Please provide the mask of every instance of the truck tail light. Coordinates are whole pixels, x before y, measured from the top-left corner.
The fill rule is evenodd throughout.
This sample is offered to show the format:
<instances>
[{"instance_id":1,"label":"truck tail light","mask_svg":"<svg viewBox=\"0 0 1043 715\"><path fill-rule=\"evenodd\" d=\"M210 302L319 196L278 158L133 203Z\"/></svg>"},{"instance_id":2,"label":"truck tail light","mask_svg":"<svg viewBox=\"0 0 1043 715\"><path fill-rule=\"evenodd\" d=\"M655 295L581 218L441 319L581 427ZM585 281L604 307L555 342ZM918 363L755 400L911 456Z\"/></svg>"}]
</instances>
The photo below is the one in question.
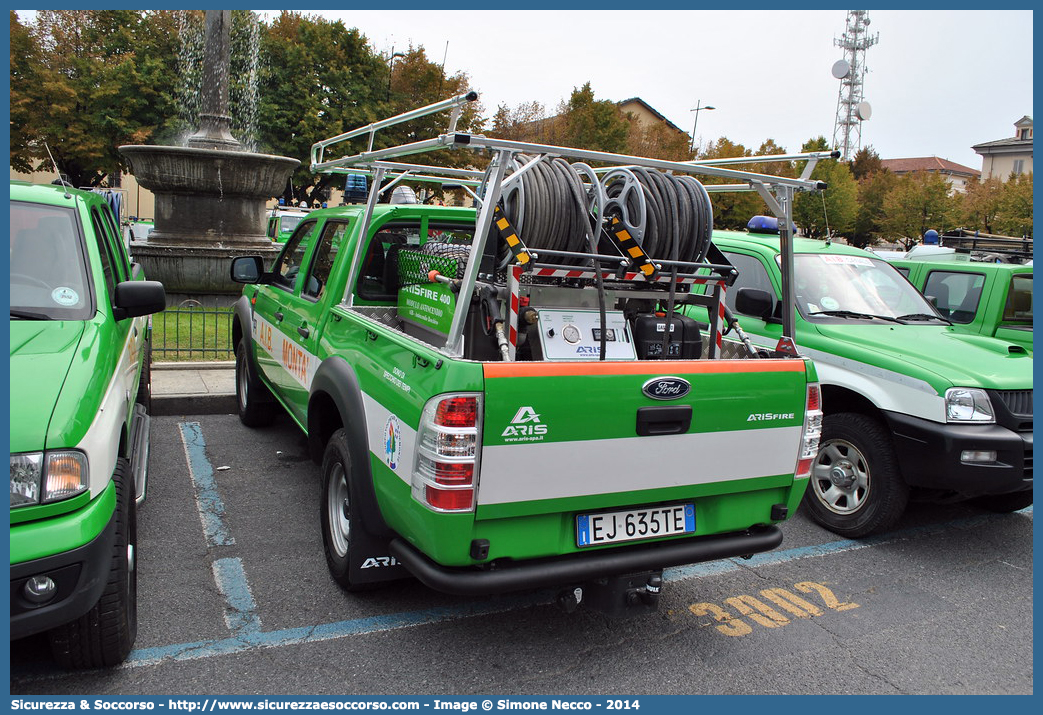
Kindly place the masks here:
<instances>
[{"instance_id":1,"label":"truck tail light","mask_svg":"<svg viewBox=\"0 0 1043 715\"><path fill-rule=\"evenodd\" d=\"M481 400L479 394L457 394L434 398L425 405L418 429L418 446L412 477L412 497L435 511L468 512L474 509L477 469L480 453L480 430Z\"/></svg>"},{"instance_id":2,"label":"truck tail light","mask_svg":"<svg viewBox=\"0 0 1043 715\"><path fill-rule=\"evenodd\" d=\"M812 466L817 456L822 427L822 418L821 391L818 383L810 383L807 387L807 399L802 436L795 475L797 479L810 477Z\"/></svg>"}]
</instances>

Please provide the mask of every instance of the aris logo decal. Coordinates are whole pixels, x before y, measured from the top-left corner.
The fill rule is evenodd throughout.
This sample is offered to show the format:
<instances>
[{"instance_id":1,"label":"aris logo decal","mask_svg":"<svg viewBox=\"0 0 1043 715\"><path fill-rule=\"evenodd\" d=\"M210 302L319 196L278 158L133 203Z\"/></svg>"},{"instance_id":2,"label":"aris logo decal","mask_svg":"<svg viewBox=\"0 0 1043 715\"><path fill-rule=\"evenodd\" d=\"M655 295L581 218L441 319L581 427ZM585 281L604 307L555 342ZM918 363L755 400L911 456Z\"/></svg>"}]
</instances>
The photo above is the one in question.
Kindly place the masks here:
<instances>
[{"instance_id":1,"label":"aris logo decal","mask_svg":"<svg viewBox=\"0 0 1043 715\"><path fill-rule=\"evenodd\" d=\"M384 454L385 460L389 467L393 470L397 469L401 456L401 426L397 417L392 414L387 421L384 430Z\"/></svg>"},{"instance_id":2,"label":"aris logo decal","mask_svg":"<svg viewBox=\"0 0 1043 715\"><path fill-rule=\"evenodd\" d=\"M541 422L539 414L530 405L518 409L510 424L506 427L501 436L505 438L505 442L542 441L549 428Z\"/></svg>"}]
</instances>

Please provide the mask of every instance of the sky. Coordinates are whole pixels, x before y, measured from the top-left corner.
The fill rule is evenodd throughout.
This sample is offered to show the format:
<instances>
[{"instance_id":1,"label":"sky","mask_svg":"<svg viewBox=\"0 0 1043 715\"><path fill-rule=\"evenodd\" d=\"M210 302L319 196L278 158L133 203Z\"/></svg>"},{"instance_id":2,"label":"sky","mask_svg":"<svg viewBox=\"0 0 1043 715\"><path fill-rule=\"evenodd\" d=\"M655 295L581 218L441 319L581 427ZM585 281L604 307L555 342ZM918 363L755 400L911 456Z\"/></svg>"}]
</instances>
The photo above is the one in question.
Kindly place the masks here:
<instances>
[{"instance_id":1,"label":"sky","mask_svg":"<svg viewBox=\"0 0 1043 715\"><path fill-rule=\"evenodd\" d=\"M378 51L388 53L422 45L433 62L445 61L446 73L467 72L489 118L500 104L542 103L550 114L575 89L590 81L596 99L622 100L638 96L687 133L692 133L697 103L716 107L699 113L696 139L705 145L722 136L755 150L769 137L789 152L797 152L805 141L821 135L832 141L840 83L829 70L845 53L833 43L845 30L846 10L462 10L301 10L356 26ZM980 171L982 162L971 145L1014 136L1014 122L1033 111L1033 20L1031 11L869 10L869 31L880 39L867 53L863 95L872 107L872 117L862 124L862 146L871 146L883 159L937 156Z\"/></svg>"}]
</instances>

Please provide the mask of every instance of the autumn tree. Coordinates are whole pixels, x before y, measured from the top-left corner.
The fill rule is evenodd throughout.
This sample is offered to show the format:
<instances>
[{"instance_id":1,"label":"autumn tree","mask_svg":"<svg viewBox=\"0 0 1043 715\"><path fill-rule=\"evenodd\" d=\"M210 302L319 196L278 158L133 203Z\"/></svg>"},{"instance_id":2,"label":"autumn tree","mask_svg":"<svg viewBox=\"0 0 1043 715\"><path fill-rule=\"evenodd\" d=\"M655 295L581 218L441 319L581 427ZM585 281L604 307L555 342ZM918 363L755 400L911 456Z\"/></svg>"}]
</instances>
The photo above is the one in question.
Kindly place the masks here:
<instances>
[{"instance_id":1,"label":"autumn tree","mask_svg":"<svg viewBox=\"0 0 1043 715\"><path fill-rule=\"evenodd\" d=\"M491 120L491 125L488 131L490 136L503 139L561 145L561 122L559 117L547 117L545 106L537 101L518 104L514 109L505 104L499 105Z\"/></svg>"},{"instance_id":2,"label":"autumn tree","mask_svg":"<svg viewBox=\"0 0 1043 715\"><path fill-rule=\"evenodd\" d=\"M172 12L117 10L60 10L38 12L33 24L25 28L12 17L12 54L23 51L25 56L12 61L11 110L11 165L20 169L48 167L47 147L68 179L75 186L98 186L125 164L117 149L122 144L146 143L162 132L174 116L177 44L176 21Z\"/></svg>"},{"instance_id":3,"label":"autumn tree","mask_svg":"<svg viewBox=\"0 0 1043 715\"><path fill-rule=\"evenodd\" d=\"M1024 236L1032 236L1033 230L1033 173L1012 176L1004 185L1001 200L997 212L995 221L998 232L1004 235L1019 237Z\"/></svg>"},{"instance_id":4,"label":"autumn tree","mask_svg":"<svg viewBox=\"0 0 1043 715\"><path fill-rule=\"evenodd\" d=\"M625 152L630 155L661 159L671 161L686 161L691 159L690 140L688 135L675 129L663 122L657 122L647 125L642 124L634 115L627 113L628 129Z\"/></svg>"},{"instance_id":5,"label":"autumn tree","mask_svg":"<svg viewBox=\"0 0 1043 715\"><path fill-rule=\"evenodd\" d=\"M994 177L980 181L968 183L966 192L963 197L961 211L961 222L964 227L989 233L996 233L996 218L1001 206L1004 189L1004 183Z\"/></svg>"},{"instance_id":6,"label":"autumn tree","mask_svg":"<svg viewBox=\"0 0 1043 715\"><path fill-rule=\"evenodd\" d=\"M898 241L908 250L917 243L929 228L942 233L945 229L953 226L958 207L957 200L949 195L950 186L944 177L934 173L920 171L901 176L884 198L882 206L882 226L888 237Z\"/></svg>"}]
</instances>

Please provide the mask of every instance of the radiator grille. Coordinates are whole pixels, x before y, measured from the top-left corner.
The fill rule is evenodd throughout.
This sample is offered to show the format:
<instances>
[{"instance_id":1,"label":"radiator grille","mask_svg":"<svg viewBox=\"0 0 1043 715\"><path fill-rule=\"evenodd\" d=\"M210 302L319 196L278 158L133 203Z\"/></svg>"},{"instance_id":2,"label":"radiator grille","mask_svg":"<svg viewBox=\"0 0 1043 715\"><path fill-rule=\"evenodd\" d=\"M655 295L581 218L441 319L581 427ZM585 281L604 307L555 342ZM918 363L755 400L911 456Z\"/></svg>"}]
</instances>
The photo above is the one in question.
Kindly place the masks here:
<instances>
[{"instance_id":1,"label":"radiator grille","mask_svg":"<svg viewBox=\"0 0 1043 715\"><path fill-rule=\"evenodd\" d=\"M1033 417L1033 390L1003 390L997 391L999 396L1009 411L1014 415L1020 417Z\"/></svg>"}]
</instances>

